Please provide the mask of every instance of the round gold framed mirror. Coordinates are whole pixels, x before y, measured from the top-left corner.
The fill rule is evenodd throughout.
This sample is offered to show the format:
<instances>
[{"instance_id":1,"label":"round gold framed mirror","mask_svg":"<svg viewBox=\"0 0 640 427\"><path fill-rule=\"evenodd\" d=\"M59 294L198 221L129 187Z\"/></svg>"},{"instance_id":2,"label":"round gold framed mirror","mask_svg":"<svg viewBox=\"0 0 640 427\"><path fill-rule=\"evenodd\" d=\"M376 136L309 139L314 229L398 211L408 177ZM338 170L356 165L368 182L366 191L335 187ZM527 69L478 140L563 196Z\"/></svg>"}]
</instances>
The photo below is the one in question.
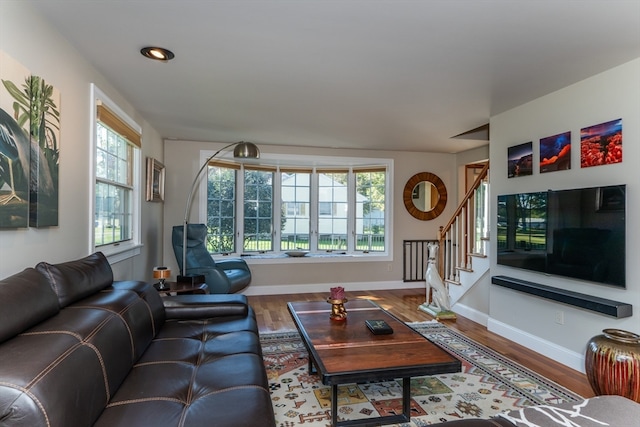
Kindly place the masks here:
<instances>
[{"instance_id":1,"label":"round gold framed mirror","mask_svg":"<svg viewBox=\"0 0 640 427\"><path fill-rule=\"evenodd\" d=\"M424 221L433 219L439 216L443 211L446 205L447 199L447 192L443 181L435 174L428 172L422 172L414 175L407 182L404 188L403 195L403 199L406 209L413 217Z\"/></svg>"}]
</instances>

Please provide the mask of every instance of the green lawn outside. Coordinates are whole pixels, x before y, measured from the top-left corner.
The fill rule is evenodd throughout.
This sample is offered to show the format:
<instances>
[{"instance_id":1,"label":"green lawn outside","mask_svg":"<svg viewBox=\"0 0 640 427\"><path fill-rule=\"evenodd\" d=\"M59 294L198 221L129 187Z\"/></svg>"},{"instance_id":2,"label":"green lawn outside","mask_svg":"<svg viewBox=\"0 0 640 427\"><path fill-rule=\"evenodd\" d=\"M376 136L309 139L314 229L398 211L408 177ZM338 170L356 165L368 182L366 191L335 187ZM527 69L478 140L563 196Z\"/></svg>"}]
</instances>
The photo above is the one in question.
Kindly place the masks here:
<instances>
[{"instance_id":1,"label":"green lawn outside","mask_svg":"<svg viewBox=\"0 0 640 427\"><path fill-rule=\"evenodd\" d=\"M367 234L365 236L357 241L356 250L361 251L382 252L385 248L384 235L373 235L370 242ZM280 249L272 247L272 241L268 239L261 239L257 241L253 240L245 242L244 251L249 252L269 252ZM318 240L318 250L323 251L331 250L338 251L343 251L347 249L347 244L345 239L336 239L327 238ZM309 250L309 240L288 240L282 242L282 250ZM210 245L209 250L213 252L213 245Z\"/></svg>"},{"instance_id":2,"label":"green lawn outside","mask_svg":"<svg viewBox=\"0 0 640 427\"><path fill-rule=\"evenodd\" d=\"M516 245L515 249L522 248L546 250L546 232L543 230L531 230L529 231L517 230L515 238ZM497 239L498 249L513 249L515 248L507 248L507 244L506 227L498 227Z\"/></svg>"}]
</instances>

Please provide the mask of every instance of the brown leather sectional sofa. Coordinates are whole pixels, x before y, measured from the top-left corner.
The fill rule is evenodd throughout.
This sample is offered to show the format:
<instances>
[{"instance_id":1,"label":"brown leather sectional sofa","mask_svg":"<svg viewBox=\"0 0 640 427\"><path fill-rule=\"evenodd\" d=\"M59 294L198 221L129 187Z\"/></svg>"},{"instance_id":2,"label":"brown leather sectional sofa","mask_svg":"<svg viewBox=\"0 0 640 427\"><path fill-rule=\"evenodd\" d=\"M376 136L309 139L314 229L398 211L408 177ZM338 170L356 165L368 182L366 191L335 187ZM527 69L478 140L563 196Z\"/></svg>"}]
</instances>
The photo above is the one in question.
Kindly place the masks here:
<instances>
[{"instance_id":1,"label":"brown leather sectional sofa","mask_svg":"<svg viewBox=\"0 0 640 427\"><path fill-rule=\"evenodd\" d=\"M134 281L114 281L110 265L100 252L82 259L54 265L43 263L0 281L0 426L29 427L206 426L275 426L274 418L254 313L243 295L190 295L162 298L150 284Z\"/></svg>"},{"instance_id":2,"label":"brown leather sectional sofa","mask_svg":"<svg viewBox=\"0 0 640 427\"><path fill-rule=\"evenodd\" d=\"M81 427L88 426L111 427L205 427L276 427L254 314L244 295L188 295L162 298L150 284L134 281L114 281L110 265L100 252L79 260L54 265L43 263L0 281L0 427ZM467 419L435 425L446 427L497 427L566 426L571 422L587 427L635 425L640 417L640 404L619 396L602 396L579 402L515 410L491 419Z\"/></svg>"}]
</instances>

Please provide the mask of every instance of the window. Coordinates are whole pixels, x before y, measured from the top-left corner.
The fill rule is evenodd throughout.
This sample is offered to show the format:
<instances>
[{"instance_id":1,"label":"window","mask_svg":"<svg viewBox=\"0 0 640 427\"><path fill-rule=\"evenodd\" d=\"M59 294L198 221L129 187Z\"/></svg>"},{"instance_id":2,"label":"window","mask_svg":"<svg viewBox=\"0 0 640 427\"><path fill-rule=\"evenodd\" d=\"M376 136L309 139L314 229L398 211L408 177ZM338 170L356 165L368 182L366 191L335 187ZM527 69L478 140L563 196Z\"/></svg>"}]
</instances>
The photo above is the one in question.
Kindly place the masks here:
<instances>
[{"instance_id":1,"label":"window","mask_svg":"<svg viewBox=\"0 0 640 427\"><path fill-rule=\"evenodd\" d=\"M374 168L370 169L355 170L356 188L356 250L368 252L379 252L385 250L385 193L386 187L385 182L386 178L385 169Z\"/></svg>"},{"instance_id":2,"label":"window","mask_svg":"<svg viewBox=\"0 0 640 427\"><path fill-rule=\"evenodd\" d=\"M286 251L299 249L306 250L310 249L310 179L311 175L310 171L288 170L281 170L281 202L283 206L280 219L281 234L280 243L280 250Z\"/></svg>"},{"instance_id":3,"label":"window","mask_svg":"<svg viewBox=\"0 0 640 427\"><path fill-rule=\"evenodd\" d=\"M245 169L244 174L244 218L243 251L252 252L264 252L273 250L273 181L274 173L271 171Z\"/></svg>"},{"instance_id":4,"label":"window","mask_svg":"<svg viewBox=\"0 0 640 427\"><path fill-rule=\"evenodd\" d=\"M236 174L239 167L232 165L220 165L216 163L211 163L208 168L207 203L207 221L208 227L207 246L210 253L229 253L234 252L234 238L236 230L235 220L236 188Z\"/></svg>"},{"instance_id":5,"label":"window","mask_svg":"<svg viewBox=\"0 0 640 427\"><path fill-rule=\"evenodd\" d=\"M91 222L92 228L91 251L100 250L108 256L115 256L109 261L116 261L138 253L136 249L140 243L140 211L139 207L140 187L140 152L141 136L140 127L134 122L93 85L92 87L93 97L95 101L94 130L92 137L94 144L93 157L94 155L93 172L94 178L92 216Z\"/></svg>"},{"instance_id":6,"label":"window","mask_svg":"<svg viewBox=\"0 0 640 427\"><path fill-rule=\"evenodd\" d=\"M208 249L213 254L227 254L237 252L268 254L300 249L315 252L357 253L362 254L374 253L387 254L391 251L388 246L389 238L385 231L390 220L386 214L391 200L387 195L389 170L392 164L391 160L381 161L379 165L362 167L351 166L342 168L286 167L243 165L223 160L210 163L208 173L206 215L209 232ZM269 162L268 158L263 155L260 162ZM341 161L331 158L332 162Z\"/></svg>"},{"instance_id":7,"label":"window","mask_svg":"<svg viewBox=\"0 0 640 427\"><path fill-rule=\"evenodd\" d=\"M333 170L318 170L318 203L319 209L318 228L318 249L326 251L341 250L348 250L348 245L347 237L348 233L349 206L348 199L348 170L337 171Z\"/></svg>"}]
</instances>

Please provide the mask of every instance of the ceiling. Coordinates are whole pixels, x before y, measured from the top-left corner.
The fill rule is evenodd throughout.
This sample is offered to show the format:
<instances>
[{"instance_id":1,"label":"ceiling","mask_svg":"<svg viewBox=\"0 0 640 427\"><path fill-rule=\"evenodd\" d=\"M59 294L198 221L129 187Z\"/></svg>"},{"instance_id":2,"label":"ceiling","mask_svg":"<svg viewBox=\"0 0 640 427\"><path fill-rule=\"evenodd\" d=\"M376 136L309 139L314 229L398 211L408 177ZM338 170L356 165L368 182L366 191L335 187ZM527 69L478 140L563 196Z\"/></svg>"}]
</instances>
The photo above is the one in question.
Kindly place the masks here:
<instances>
[{"instance_id":1,"label":"ceiling","mask_svg":"<svg viewBox=\"0 0 640 427\"><path fill-rule=\"evenodd\" d=\"M488 123L490 117L640 56L640 1L598 0L485 0L481 1L463 0L296 0L224 1L202 0L28 0L140 113L164 138L228 142L245 140L260 144L456 153L487 144L476 132L469 137L450 138ZM176 59L164 64L141 57L140 48L151 45L172 49Z\"/></svg>"}]
</instances>

